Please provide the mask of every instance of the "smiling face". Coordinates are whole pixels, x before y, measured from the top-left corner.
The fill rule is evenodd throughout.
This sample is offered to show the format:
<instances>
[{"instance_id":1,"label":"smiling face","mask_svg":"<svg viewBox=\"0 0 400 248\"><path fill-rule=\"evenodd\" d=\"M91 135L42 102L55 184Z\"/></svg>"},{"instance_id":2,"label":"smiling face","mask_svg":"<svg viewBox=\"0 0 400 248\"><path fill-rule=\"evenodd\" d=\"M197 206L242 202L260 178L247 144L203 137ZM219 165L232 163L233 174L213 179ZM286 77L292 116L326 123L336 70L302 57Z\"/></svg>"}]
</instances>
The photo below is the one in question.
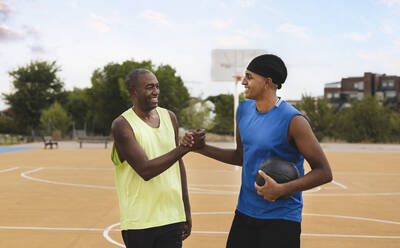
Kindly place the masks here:
<instances>
[{"instance_id":1,"label":"smiling face","mask_svg":"<svg viewBox=\"0 0 400 248\"><path fill-rule=\"evenodd\" d=\"M256 100L260 98L263 94L266 89L266 86L268 79L259 75L248 70L246 70L245 75L242 81L242 84L245 88L245 94L246 98Z\"/></svg>"},{"instance_id":2,"label":"smiling face","mask_svg":"<svg viewBox=\"0 0 400 248\"><path fill-rule=\"evenodd\" d=\"M134 102L134 104L144 111L149 111L156 108L158 105L158 97L160 93L159 84L158 80L152 72L147 73L139 74L137 79L137 83L133 91L132 95Z\"/></svg>"}]
</instances>

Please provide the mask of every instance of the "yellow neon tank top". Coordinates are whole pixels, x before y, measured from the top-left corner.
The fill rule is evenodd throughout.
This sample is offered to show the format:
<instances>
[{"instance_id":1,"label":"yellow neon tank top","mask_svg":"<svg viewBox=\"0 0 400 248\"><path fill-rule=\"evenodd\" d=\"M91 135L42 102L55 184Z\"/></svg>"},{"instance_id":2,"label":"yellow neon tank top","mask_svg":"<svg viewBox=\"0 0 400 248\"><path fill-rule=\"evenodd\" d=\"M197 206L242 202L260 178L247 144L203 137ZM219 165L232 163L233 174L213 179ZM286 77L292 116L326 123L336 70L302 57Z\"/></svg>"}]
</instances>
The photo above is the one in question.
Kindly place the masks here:
<instances>
[{"instance_id":1,"label":"yellow neon tank top","mask_svg":"<svg viewBox=\"0 0 400 248\"><path fill-rule=\"evenodd\" d=\"M180 176L179 163L177 162L164 172L148 181L141 178L131 166L125 161L121 163L114 145L111 154L111 159L115 165L115 169L116 187L119 200L120 212L120 225L122 230L135 229L141 229L159 226L186 221L184 206L182 198L181 178ZM175 140L175 134L169 113L166 109L157 107L156 110L160 118L160 124L158 128L152 128L135 114L132 108L128 109L122 115L132 127L136 140L141 146L150 160L165 154L172 150L176 147Z\"/></svg>"}]
</instances>

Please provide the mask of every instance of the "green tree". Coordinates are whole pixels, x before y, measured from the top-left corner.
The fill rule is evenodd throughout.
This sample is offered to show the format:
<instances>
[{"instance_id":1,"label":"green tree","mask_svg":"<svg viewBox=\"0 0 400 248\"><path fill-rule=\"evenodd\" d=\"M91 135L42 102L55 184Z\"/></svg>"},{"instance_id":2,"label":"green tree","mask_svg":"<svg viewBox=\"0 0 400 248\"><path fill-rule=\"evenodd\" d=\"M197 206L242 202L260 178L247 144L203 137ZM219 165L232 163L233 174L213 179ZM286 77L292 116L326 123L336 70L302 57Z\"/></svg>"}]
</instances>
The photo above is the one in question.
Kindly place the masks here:
<instances>
[{"instance_id":1,"label":"green tree","mask_svg":"<svg viewBox=\"0 0 400 248\"><path fill-rule=\"evenodd\" d=\"M43 110L40 119L40 121L45 130L47 134L53 134L55 130L56 131L60 131L63 136L67 131L71 125L71 119L68 115L67 113L58 102L53 103L48 109Z\"/></svg>"},{"instance_id":2,"label":"green tree","mask_svg":"<svg viewBox=\"0 0 400 248\"><path fill-rule=\"evenodd\" d=\"M183 109L188 106L189 101L190 97L189 93L186 87L184 86L183 81L180 77L176 75L176 70L171 67L172 66L166 65L160 65L154 72L159 82L160 86L159 105L172 111L178 115L181 111Z\"/></svg>"},{"instance_id":3,"label":"green tree","mask_svg":"<svg viewBox=\"0 0 400 248\"><path fill-rule=\"evenodd\" d=\"M85 123L87 123L89 117L90 101L90 89L87 88L83 89L75 88L71 91L67 92L67 100L65 106L65 108L68 113L71 117L77 129L82 129L85 127Z\"/></svg>"},{"instance_id":4,"label":"green tree","mask_svg":"<svg viewBox=\"0 0 400 248\"><path fill-rule=\"evenodd\" d=\"M7 104L11 106L11 109L15 115L15 120L19 133L24 133L29 134L31 130L35 129L39 126L40 122L41 111L49 106L57 100L62 101L65 96L63 92L63 82L56 76L60 69L56 64L56 62L35 61L25 66L19 67L15 70L8 73L12 77L13 93L3 95Z\"/></svg>"},{"instance_id":5,"label":"green tree","mask_svg":"<svg viewBox=\"0 0 400 248\"><path fill-rule=\"evenodd\" d=\"M228 134L233 135L233 129L234 125L233 120L234 115L233 110L233 94L221 94L220 95L207 97L207 100L211 101L214 105L214 111L215 115L214 120L214 125L210 131L219 134Z\"/></svg>"},{"instance_id":6,"label":"green tree","mask_svg":"<svg viewBox=\"0 0 400 248\"><path fill-rule=\"evenodd\" d=\"M391 110L389 120L390 118L390 131L391 129L390 140L388 141L395 142L400 142L400 115L399 113L395 111L392 111Z\"/></svg>"},{"instance_id":7,"label":"green tree","mask_svg":"<svg viewBox=\"0 0 400 248\"><path fill-rule=\"evenodd\" d=\"M330 107L326 98L319 98L315 101L313 97L305 95L303 94L301 102L294 106L303 112L304 112L314 133L320 142L324 137L332 137L334 133L333 131L335 122L335 117L334 108Z\"/></svg>"},{"instance_id":8,"label":"green tree","mask_svg":"<svg viewBox=\"0 0 400 248\"><path fill-rule=\"evenodd\" d=\"M89 117L90 119L89 128L93 132L105 135L109 135L112 121L125 110L129 108L132 104L130 99L129 94L125 88L124 84L126 76L134 69L139 68L145 68L151 70L152 66L151 61L136 62L132 60L128 60L121 64L117 63L110 63L106 65L101 69L97 69L93 72L91 80L92 84L92 87L89 92L90 100L90 108Z\"/></svg>"},{"instance_id":9,"label":"green tree","mask_svg":"<svg viewBox=\"0 0 400 248\"><path fill-rule=\"evenodd\" d=\"M13 134L17 132L14 118L10 117L6 115L0 115L0 133L11 134Z\"/></svg>"},{"instance_id":10,"label":"green tree","mask_svg":"<svg viewBox=\"0 0 400 248\"><path fill-rule=\"evenodd\" d=\"M179 116L180 118L180 124L186 129L204 128L204 129L208 130L212 128L212 118L211 114L212 108L209 106L207 101L200 98L192 98L189 102L189 106L185 108L181 111Z\"/></svg>"},{"instance_id":11,"label":"green tree","mask_svg":"<svg viewBox=\"0 0 400 248\"><path fill-rule=\"evenodd\" d=\"M144 68L153 72L157 77L160 83L160 88L159 105L173 111L178 115L181 110L186 107L189 100L189 94L180 77L176 75L176 71L168 65L162 65L158 67L154 66L151 61L147 61L137 62L133 60L127 60L120 64L116 63L109 63L101 69L95 70L92 76L92 87L89 92L90 98L90 110L88 115L91 122L90 125L93 132L105 135L109 135L110 131L110 127L113 120L124 111L133 105L128 92L125 88L125 78L133 69L140 68Z\"/></svg>"},{"instance_id":12,"label":"green tree","mask_svg":"<svg viewBox=\"0 0 400 248\"><path fill-rule=\"evenodd\" d=\"M389 109L381 104L379 102L375 97L368 96L360 100L351 100L351 106L341 111L338 120L338 126L340 137L349 142L386 142L390 140L391 131L390 120L391 113Z\"/></svg>"},{"instance_id":13,"label":"green tree","mask_svg":"<svg viewBox=\"0 0 400 248\"><path fill-rule=\"evenodd\" d=\"M214 108L213 112L215 113L214 121L214 125L210 131L219 134L226 134L233 135L234 122L233 117L234 119L234 114L233 110L234 106L234 98L232 94L219 94L221 95L207 97L209 98L206 99L210 101L214 104ZM245 100L244 94L242 92L239 96L239 102Z\"/></svg>"}]
</instances>

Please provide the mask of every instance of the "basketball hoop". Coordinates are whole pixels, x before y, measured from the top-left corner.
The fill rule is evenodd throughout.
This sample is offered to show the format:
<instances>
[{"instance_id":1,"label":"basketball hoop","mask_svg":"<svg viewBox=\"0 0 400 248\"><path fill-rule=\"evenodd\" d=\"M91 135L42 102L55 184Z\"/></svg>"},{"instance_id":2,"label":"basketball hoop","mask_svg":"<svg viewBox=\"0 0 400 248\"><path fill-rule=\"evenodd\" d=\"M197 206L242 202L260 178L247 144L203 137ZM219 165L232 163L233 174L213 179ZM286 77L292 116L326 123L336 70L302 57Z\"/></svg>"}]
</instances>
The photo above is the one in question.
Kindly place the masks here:
<instances>
[{"instance_id":1,"label":"basketball hoop","mask_svg":"<svg viewBox=\"0 0 400 248\"><path fill-rule=\"evenodd\" d=\"M234 86L234 141L236 145L236 113L239 102L238 85L241 80L242 80L242 76L238 76L244 71L251 59L267 52L265 50L257 49L213 49L211 53L212 62L211 67L211 77L213 81L231 81L233 77L235 81ZM239 167L235 167L236 169Z\"/></svg>"}]
</instances>

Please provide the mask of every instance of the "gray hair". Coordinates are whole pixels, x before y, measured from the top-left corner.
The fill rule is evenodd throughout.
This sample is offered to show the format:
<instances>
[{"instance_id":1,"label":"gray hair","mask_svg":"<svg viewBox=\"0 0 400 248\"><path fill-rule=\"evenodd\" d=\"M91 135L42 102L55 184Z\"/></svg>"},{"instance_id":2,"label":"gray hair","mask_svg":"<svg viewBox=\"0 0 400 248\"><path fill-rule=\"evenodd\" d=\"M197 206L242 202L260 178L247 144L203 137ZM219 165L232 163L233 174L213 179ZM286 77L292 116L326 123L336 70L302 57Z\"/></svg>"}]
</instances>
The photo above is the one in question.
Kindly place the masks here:
<instances>
[{"instance_id":1,"label":"gray hair","mask_svg":"<svg viewBox=\"0 0 400 248\"><path fill-rule=\"evenodd\" d=\"M152 72L146 69L140 68L136 69L134 69L134 70L130 72L126 78L125 83L126 88L129 92L135 88L137 84L138 78L139 75L148 73L152 73Z\"/></svg>"}]
</instances>

